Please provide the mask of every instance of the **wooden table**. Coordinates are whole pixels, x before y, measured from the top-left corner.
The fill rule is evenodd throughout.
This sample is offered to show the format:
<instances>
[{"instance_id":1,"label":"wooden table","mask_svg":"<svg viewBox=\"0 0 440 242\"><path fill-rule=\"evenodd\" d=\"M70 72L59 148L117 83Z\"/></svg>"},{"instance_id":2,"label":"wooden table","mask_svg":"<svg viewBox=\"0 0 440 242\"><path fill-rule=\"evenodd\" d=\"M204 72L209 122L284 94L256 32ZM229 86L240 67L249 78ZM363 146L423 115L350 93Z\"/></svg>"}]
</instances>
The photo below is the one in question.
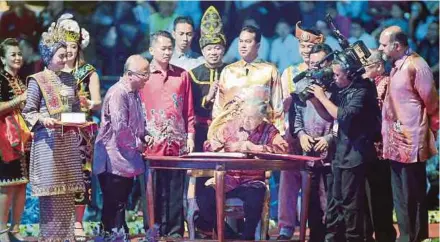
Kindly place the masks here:
<instances>
[{"instance_id":1,"label":"wooden table","mask_svg":"<svg viewBox=\"0 0 440 242\"><path fill-rule=\"evenodd\" d=\"M186 158L170 156L146 156L146 164L149 169L147 177L147 181L141 178L141 188L144 204L144 224L145 228L152 228L155 222L153 179L154 169L175 169L188 170L192 169L205 170L215 170L216 189L217 225L218 241L225 241L224 236L224 216L225 218L224 207L225 196L224 189L224 177L227 170L259 170L263 171L270 170L300 170L304 168L307 161L316 161L320 158L290 155L276 155L270 154L254 153L255 158ZM302 198L300 232L300 241L305 241L306 225L308 214L308 208L310 193L310 184L311 176L309 174L306 180L306 185L304 189Z\"/></svg>"}]
</instances>

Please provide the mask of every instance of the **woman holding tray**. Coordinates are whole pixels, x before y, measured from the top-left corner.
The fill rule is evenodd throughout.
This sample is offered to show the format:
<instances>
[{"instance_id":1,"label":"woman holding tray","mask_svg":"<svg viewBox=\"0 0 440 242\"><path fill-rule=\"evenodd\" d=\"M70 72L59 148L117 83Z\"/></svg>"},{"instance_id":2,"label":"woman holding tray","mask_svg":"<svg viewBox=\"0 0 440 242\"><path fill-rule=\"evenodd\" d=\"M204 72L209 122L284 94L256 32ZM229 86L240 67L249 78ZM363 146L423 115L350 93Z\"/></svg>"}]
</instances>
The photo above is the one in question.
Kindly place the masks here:
<instances>
[{"instance_id":1,"label":"woman holding tray","mask_svg":"<svg viewBox=\"0 0 440 242\"><path fill-rule=\"evenodd\" d=\"M78 150L78 138L77 127L72 128L67 126L61 127L59 123L62 112L80 112L80 103L77 94L75 78L70 73L61 72L65 65L67 56L66 51L66 42L70 40L70 35L56 24L53 23L47 32L43 33L39 45L41 55L46 68L45 70L28 77L28 91L26 104L22 112L27 123L34 133L34 137L31 149L30 162L30 179L33 196L38 196L40 203L40 241L74 241L75 204L74 203L75 193L84 191L84 181L82 175L80 154Z\"/></svg>"},{"instance_id":2,"label":"woman holding tray","mask_svg":"<svg viewBox=\"0 0 440 242\"><path fill-rule=\"evenodd\" d=\"M0 217L0 241L5 242L9 242L8 230L12 236L19 240L19 227L25 203L26 189L26 185L28 182L28 166L24 152L17 153L11 145L5 147L2 143L0 150ZM0 45L0 57L1 61L0 78L0 106L1 132L7 132L6 119L14 115L14 111L20 113L26 99L26 88L22 81L18 76L18 72L23 64L23 58L17 39L7 38ZM6 228L9 216L9 210L12 206L12 221L10 229ZM5 137L0 137L5 141L10 140Z\"/></svg>"}]
</instances>

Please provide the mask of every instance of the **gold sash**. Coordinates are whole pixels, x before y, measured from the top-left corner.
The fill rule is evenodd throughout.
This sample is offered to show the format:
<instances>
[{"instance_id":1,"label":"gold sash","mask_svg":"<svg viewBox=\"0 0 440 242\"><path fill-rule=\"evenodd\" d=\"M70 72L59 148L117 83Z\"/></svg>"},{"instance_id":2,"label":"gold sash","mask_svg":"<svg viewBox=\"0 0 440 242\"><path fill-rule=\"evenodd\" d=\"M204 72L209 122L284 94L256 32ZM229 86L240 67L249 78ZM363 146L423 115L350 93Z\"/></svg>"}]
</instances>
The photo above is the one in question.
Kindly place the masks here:
<instances>
[{"instance_id":1,"label":"gold sash","mask_svg":"<svg viewBox=\"0 0 440 242\"><path fill-rule=\"evenodd\" d=\"M56 74L50 71L45 70L30 76L27 79L32 78L36 80L39 86L46 103L47 108L50 115L58 114L64 111L64 107L63 103L61 99L59 87L55 83L56 78L60 78Z\"/></svg>"}]
</instances>

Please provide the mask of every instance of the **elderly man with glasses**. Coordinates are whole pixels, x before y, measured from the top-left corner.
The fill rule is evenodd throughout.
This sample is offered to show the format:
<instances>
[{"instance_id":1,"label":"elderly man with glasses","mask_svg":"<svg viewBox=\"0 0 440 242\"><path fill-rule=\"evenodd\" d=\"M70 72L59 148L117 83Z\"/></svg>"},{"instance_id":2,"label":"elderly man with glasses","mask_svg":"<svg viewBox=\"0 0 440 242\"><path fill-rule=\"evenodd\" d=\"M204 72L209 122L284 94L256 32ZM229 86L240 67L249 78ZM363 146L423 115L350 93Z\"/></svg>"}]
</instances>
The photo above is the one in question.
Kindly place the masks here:
<instances>
[{"instance_id":1,"label":"elderly man with glasses","mask_svg":"<svg viewBox=\"0 0 440 242\"><path fill-rule=\"evenodd\" d=\"M102 108L102 121L99 133L96 139L94 156L93 171L98 177L103 193L103 202L102 223L105 234L103 236L105 241L128 241L128 228L125 222L125 210L129 194L133 185L134 178L145 171L145 167L142 156L145 144L147 143L145 137L145 118L142 107L142 103L139 94L139 90L142 89L149 78L149 62L139 55L135 55L128 58L124 67L124 74L117 83L110 88L105 97Z\"/></svg>"}]
</instances>

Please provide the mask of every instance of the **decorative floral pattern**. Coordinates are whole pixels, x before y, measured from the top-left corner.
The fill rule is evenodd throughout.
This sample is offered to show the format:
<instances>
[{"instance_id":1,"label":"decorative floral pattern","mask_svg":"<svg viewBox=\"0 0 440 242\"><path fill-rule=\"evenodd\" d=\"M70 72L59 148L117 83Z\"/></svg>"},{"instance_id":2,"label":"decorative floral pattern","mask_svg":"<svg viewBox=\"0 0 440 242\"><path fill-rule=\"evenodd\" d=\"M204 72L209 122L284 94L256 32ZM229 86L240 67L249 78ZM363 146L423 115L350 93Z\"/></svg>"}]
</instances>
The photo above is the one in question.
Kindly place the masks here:
<instances>
[{"instance_id":1,"label":"decorative floral pattern","mask_svg":"<svg viewBox=\"0 0 440 242\"><path fill-rule=\"evenodd\" d=\"M64 106L62 100L61 95L50 95L56 93L61 93L61 89L60 91L54 83L60 82L58 76L54 72L49 70L50 69L45 69L44 71L31 76L28 78L34 78L37 82L39 86L47 105L48 112L52 115L63 112L64 110Z\"/></svg>"}]
</instances>

